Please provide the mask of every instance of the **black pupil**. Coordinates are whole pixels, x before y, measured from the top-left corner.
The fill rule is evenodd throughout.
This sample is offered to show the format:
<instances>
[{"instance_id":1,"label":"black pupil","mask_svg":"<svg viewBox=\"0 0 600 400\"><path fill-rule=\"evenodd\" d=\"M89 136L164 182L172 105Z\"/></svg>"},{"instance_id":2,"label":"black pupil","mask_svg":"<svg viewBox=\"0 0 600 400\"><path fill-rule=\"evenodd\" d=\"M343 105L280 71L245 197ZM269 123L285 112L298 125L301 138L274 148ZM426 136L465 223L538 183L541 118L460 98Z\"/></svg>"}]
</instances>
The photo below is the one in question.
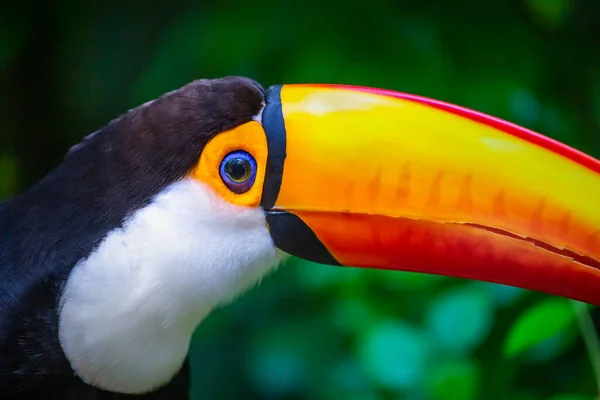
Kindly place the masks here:
<instances>
[{"instance_id":1,"label":"black pupil","mask_svg":"<svg viewBox=\"0 0 600 400\"><path fill-rule=\"evenodd\" d=\"M231 159L226 162L225 168L225 172L229 178L235 181L241 181L245 179L249 176L250 172L250 165L248 161L240 158L234 158L236 159Z\"/></svg>"}]
</instances>

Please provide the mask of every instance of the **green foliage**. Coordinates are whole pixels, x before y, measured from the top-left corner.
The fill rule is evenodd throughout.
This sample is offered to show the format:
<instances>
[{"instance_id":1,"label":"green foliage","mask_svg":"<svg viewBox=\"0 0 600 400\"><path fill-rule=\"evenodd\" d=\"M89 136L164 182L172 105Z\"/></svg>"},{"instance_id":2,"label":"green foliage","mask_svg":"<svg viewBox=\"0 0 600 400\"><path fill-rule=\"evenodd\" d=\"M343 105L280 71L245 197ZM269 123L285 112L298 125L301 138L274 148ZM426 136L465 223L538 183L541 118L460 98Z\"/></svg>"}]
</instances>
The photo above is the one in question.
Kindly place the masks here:
<instances>
[{"instance_id":1,"label":"green foliage","mask_svg":"<svg viewBox=\"0 0 600 400\"><path fill-rule=\"evenodd\" d=\"M550 27L554 28L562 24L567 17L573 2L572 0L528 0L527 2L529 6L536 15L537 18L543 23Z\"/></svg>"},{"instance_id":2,"label":"green foliage","mask_svg":"<svg viewBox=\"0 0 600 400\"><path fill-rule=\"evenodd\" d=\"M457 361L444 364L436 365L431 373L428 386L430 395L433 400L473 400L477 399L480 388L481 380L481 372L479 366L473 362L467 359L457 360Z\"/></svg>"},{"instance_id":3,"label":"green foliage","mask_svg":"<svg viewBox=\"0 0 600 400\"><path fill-rule=\"evenodd\" d=\"M384 388L400 390L418 387L426 376L428 363L431 356L431 349L423 332L409 325L393 321L382 321L369 327L360 339L359 357L367 372L373 381Z\"/></svg>"},{"instance_id":4,"label":"green foliage","mask_svg":"<svg viewBox=\"0 0 600 400\"><path fill-rule=\"evenodd\" d=\"M600 67L597 67L593 74L593 79L591 85L591 91L592 95L591 97L592 107L596 110L600 110ZM600 111L594 114L597 126L600 126Z\"/></svg>"},{"instance_id":5,"label":"green foliage","mask_svg":"<svg viewBox=\"0 0 600 400\"><path fill-rule=\"evenodd\" d=\"M549 400L594 400L594 397L590 396L586 396L578 394L572 393L569 393L565 394L560 394L552 396Z\"/></svg>"},{"instance_id":6,"label":"green foliage","mask_svg":"<svg viewBox=\"0 0 600 400\"><path fill-rule=\"evenodd\" d=\"M556 298L549 298L541 301L523 312L518 318L512 327L504 345L504 353L509 357L514 357L539 344L546 340L551 339L575 324L575 316L574 311L568 300ZM542 348L546 351L550 350L547 348Z\"/></svg>"},{"instance_id":7,"label":"green foliage","mask_svg":"<svg viewBox=\"0 0 600 400\"><path fill-rule=\"evenodd\" d=\"M15 164L15 160L12 156L4 155L0 154L0 202L4 199L8 198L15 192L16 188L17 172L17 168Z\"/></svg>"},{"instance_id":8,"label":"green foliage","mask_svg":"<svg viewBox=\"0 0 600 400\"><path fill-rule=\"evenodd\" d=\"M468 354L485 339L493 323L493 308L490 294L480 286L471 285L459 288L455 288L440 295L432 302L427 314L428 328L440 350L457 355Z\"/></svg>"}]
</instances>

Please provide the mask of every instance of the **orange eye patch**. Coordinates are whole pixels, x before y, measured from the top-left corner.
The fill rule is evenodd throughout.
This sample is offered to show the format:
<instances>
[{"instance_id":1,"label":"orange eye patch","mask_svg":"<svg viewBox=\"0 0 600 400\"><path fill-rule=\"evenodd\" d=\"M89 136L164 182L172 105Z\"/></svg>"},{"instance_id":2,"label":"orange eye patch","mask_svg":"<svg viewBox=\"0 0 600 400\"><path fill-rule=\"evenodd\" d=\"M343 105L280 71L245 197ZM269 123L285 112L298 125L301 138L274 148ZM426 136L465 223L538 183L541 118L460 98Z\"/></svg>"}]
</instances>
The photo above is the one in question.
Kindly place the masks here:
<instances>
[{"instance_id":1,"label":"orange eye patch","mask_svg":"<svg viewBox=\"0 0 600 400\"><path fill-rule=\"evenodd\" d=\"M219 134L209 141L205 147L198 163L191 173L192 177L208 185L219 194L222 198L231 203L242 206L257 207L260 203L261 198L268 152L266 135L261 124L255 121L250 121L231 130ZM224 181L223 170L223 161L232 154L237 152L248 153L256 162L251 164L252 170L247 172L253 175L254 180L250 187L242 193L236 193L230 182Z\"/></svg>"}]
</instances>

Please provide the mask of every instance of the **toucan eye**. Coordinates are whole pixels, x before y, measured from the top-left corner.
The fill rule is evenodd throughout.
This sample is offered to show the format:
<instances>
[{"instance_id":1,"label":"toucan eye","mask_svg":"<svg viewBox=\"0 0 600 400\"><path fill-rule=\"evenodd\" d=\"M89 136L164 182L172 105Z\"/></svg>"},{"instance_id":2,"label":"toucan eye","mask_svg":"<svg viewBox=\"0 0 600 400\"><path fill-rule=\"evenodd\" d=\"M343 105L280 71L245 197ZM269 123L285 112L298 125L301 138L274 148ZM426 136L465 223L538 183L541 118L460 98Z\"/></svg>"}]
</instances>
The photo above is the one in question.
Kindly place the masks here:
<instances>
[{"instance_id":1,"label":"toucan eye","mask_svg":"<svg viewBox=\"0 0 600 400\"><path fill-rule=\"evenodd\" d=\"M221 178L227 187L233 192L237 194L243 193L249 190L254 183L256 176L256 161L252 155L244 151L235 151L228 154L222 161L220 167L220 172Z\"/></svg>"}]
</instances>

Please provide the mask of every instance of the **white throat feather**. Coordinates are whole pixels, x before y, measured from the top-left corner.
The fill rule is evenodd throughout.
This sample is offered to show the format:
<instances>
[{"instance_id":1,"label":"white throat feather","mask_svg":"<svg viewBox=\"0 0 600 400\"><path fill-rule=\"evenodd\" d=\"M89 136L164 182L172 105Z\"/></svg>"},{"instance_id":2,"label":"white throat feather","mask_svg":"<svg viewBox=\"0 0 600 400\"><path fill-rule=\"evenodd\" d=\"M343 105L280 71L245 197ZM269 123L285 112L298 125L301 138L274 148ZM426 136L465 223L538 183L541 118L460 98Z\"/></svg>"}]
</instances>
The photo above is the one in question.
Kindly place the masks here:
<instances>
[{"instance_id":1,"label":"white throat feather","mask_svg":"<svg viewBox=\"0 0 600 400\"><path fill-rule=\"evenodd\" d=\"M109 233L95 251L76 265L69 277L60 302L59 336L61 345L76 374L89 384L110 391L124 393L144 393L165 385L179 371L185 359L193 331L208 313L251 287L280 262L284 255L275 248L269 235L262 209L237 206L224 201L206 186L192 179L185 179L166 188L147 206L131 215L120 228Z\"/></svg>"}]
</instances>

